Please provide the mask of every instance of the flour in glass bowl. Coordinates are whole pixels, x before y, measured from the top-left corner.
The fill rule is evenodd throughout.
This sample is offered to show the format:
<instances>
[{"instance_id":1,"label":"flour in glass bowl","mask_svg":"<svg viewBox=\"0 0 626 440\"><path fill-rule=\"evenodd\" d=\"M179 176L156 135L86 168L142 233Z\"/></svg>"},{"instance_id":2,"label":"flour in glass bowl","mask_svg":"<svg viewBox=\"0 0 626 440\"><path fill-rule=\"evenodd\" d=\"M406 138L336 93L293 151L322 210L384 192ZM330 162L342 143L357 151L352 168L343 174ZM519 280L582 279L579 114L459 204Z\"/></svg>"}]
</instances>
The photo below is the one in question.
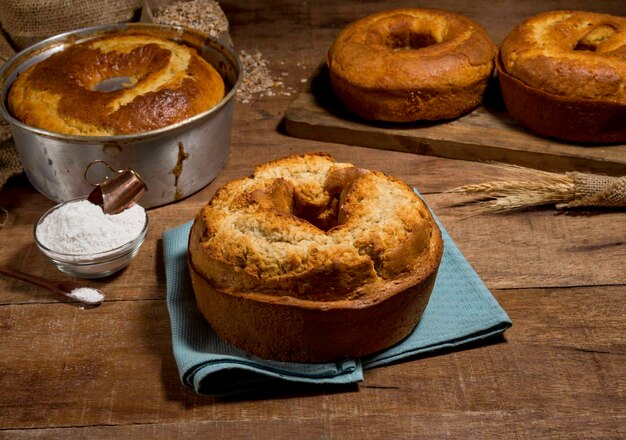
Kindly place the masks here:
<instances>
[{"instance_id":1,"label":"flour in glass bowl","mask_svg":"<svg viewBox=\"0 0 626 440\"><path fill-rule=\"evenodd\" d=\"M37 226L36 233L37 238L42 245L54 252L65 254L85 256L87 258L92 255L109 251L135 240L140 234L146 222L146 212L140 205L135 205L118 214L110 215L103 212L102 208L86 200L80 200L62 205L45 217L41 223Z\"/></svg>"}]
</instances>

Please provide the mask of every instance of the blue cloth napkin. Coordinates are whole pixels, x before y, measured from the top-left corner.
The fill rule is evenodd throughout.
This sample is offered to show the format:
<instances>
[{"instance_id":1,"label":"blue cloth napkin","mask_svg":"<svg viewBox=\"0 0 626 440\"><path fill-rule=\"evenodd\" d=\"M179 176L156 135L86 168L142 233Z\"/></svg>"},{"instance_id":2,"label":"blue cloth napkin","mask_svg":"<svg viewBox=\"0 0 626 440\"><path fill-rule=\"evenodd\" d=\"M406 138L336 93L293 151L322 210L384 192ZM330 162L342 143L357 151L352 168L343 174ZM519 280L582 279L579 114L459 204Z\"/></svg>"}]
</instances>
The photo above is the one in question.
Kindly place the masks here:
<instances>
[{"instance_id":1,"label":"blue cloth napkin","mask_svg":"<svg viewBox=\"0 0 626 440\"><path fill-rule=\"evenodd\" d=\"M263 388L278 380L309 384L345 384L363 381L363 370L401 361L410 357L485 339L503 333L512 323L441 225L444 243L444 253L434 288L426 310L412 334L397 344L377 354L359 359L348 359L335 363L310 364L277 362L254 357L219 338L197 310L187 265L187 243L192 221L164 232L163 241L167 291L167 303L171 324L173 350L182 382L200 394L219 396L248 392Z\"/></svg>"},{"instance_id":2,"label":"blue cloth napkin","mask_svg":"<svg viewBox=\"0 0 626 440\"><path fill-rule=\"evenodd\" d=\"M171 325L173 351L183 383L195 389L199 394L216 395L226 395L251 391L261 388L278 379L302 383L343 384L357 382L363 380L363 369L358 359L347 359L338 363L304 364L272 361L253 356L221 339L212 329L197 309L187 264L187 245L192 222L189 222L164 232L163 237L164 258L166 274L167 302Z\"/></svg>"}]
</instances>

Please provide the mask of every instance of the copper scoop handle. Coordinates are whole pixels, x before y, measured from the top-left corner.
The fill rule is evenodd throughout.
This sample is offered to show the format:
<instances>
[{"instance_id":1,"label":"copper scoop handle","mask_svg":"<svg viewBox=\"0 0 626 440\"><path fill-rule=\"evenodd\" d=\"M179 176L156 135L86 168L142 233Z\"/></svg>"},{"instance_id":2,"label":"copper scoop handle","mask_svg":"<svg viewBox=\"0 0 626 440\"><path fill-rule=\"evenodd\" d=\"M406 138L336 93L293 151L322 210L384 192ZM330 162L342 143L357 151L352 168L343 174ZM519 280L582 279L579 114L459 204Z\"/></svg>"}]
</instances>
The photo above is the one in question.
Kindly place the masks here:
<instances>
[{"instance_id":1,"label":"copper scoop handle","mask_svg":"<svg viewBox=\"0 0 626 440\"><path fill-rule=\"evenodd\" d=\"M85 169L84 174L83 176L85 181L91 185L91 186L96 187L100 185L108 180L108 177L105 177L105 178L102 182L98 183L93 183L88 179L87 174L90 168L94 165L98 163L100 163L104 165L108 168L114 173L119 174L123 172L125 170L115 170L109 163L105 161L100 159L96 159L89 163Z\"/></svg>"},{"instance_id":2,"label":"copper scoop handle","mask_svg":"<svg viewBox=\"0 0 626 440\"><path fill-rule=\"evenodd\" d=\"M124 170L115 170L106 162L102 160L94 160L87 166L84 176L85 180L94 187L87 199L92 203L102 207L103 211L107 214L118 214L136 203L147 189L146 185L137 172L129 168ZM111 178L107 177L99 184L90 183L87 177L87 173L91 166L97 163L102 163L117 175Z\"/></svg>"}]
</instances>

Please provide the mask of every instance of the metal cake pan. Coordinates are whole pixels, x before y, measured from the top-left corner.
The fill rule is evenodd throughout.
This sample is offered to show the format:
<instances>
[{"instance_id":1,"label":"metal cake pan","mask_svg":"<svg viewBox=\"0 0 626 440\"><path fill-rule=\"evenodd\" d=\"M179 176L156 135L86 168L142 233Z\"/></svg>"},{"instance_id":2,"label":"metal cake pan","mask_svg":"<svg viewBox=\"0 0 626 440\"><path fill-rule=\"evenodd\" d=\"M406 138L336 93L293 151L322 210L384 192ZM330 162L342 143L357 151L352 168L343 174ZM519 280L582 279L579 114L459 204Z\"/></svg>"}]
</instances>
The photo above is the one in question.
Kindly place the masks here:
<instances>
[{"instance_id":1,"label":"metal cake pan","mask_svg":"<svg viewBox=\"0 0 626 440\"><path fill-rule=\"evenodd\" d=\"M64 33L42 41L20 52L5 63L0 70L0 113L10 124L17 149L25 172L32 185L45 196L57 202L61 202L87 195L93 187L85 179L85 170L94 160L103 160L116 169L130 168L139 173L149 189L139 203L146 208L160 206L179 200L200 190L215 178L227 160L230 146L234 98L242 76L239 60L231 48L197 31L179 27L144 23L133 23L92 27ZM227 94L215 107L170 126L137 134L113 136L80 136L56 133L26 125L12 116L8 110L7 99L12 83L19 74L32 65L69 46L108 34L126 31L138 31L191 46L220 73L226 85ZM88 178L92 182L99 182L112 172L104 167L91 167Z\"/></svg>"}]
</instances>

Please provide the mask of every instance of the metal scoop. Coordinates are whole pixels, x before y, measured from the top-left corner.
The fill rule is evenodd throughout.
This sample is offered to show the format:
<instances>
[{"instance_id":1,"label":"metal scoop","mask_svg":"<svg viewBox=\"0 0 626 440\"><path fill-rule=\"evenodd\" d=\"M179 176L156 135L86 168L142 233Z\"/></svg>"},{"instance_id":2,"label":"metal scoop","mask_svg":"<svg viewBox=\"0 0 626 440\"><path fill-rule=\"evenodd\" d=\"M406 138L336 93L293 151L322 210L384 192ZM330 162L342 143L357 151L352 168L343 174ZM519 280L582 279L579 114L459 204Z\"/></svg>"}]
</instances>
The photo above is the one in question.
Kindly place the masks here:
<instances>
[{"instance_id":1,"label":"metal scoop","mask_svg":"<svg viewBox=\"0 0 626 440\"><path fill-rule=\"evenodd\" d=\"M87 199L92 203L102 207L104 214L117 214L134 205L141 197L148 188L137 172L129 168L125 170L115 170L106 162L102 160L95 160L88 165L85 171L84 176L85 180L91 184L94 188L89 195ZM91 183L87 177L87 173L92 165L98 163L102 163L116 174L110 178L107 176L102 182L97 184Z\"/></svg>"},{"instance_id":2,"label":"metal scoop","mask_svg":"<svg viewBox=\"0 0 626 440\"><path fill-rule=\"evenodd\" d=\"M42 278L19 271L0 265L0 273L13 277L44 288L61 295L82 303L95 306L100 304L104 299L104 295L98 289L90 288L96 292L88 297L78 294L77 295L77 290L86 287L72 282L57 282L46 280Z\"/></svg>"}]
</instances>

